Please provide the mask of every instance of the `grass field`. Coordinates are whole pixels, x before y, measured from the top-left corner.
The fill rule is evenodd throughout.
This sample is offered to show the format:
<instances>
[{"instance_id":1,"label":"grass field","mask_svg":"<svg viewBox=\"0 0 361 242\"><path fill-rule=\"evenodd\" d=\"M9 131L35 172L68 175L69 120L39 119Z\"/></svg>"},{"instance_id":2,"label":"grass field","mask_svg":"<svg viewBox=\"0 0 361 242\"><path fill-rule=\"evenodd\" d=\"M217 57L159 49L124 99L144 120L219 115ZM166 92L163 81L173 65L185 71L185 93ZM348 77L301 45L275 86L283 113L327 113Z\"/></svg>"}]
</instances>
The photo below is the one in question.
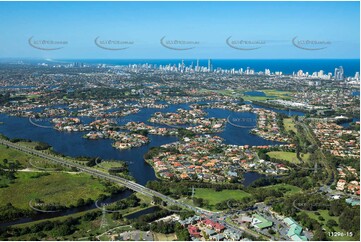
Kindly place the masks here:
<instances>
[{"instance_id":1,"label":"grass field","mask_svg":"<svg viewBox=\"0 0 361 242\"><path fill-rule=\"evenodd\" d=\"M289 161L290 162L299 163L299 161L296 155L297 154L293 152L277 151L266 152L272 158L280 159ZM301 154L301 157L303 161L308 161L309 157L309 156L308 152L307 154Z\"/></svg>"},{"instance_id":2,"label":"grass field","mask_svg":"<svg viewBox=\"0 0 361 242\"><path fill-rule=\"evenodd\" d=\"M94 167L93 168L100 170L104 172L109 172L107 171L111 168L120 168L124 167L124 164L122 162L112 161L104 161L100 162Z\"/></svg>"},{"instance_id":3,"label":"grass field","mask_svg":"<svg viewBox=\"0 0 361 242\"><path fill-rule=\"evenodd\" d=\"M241 97L246 101L265 101L269 99L273 99L275 98L264 96L252 96L246 95Z\"/></svg>"},{"instance_id":4,"label":"grass field","mask_svg":"<svg viewBox=\"0 0 361 242\"><path fill-rule=\"evenodd\" d=\"M257 91L264 92L266 96L255 96L245 95L243 96L244 100L249 101L264 101L268 99L278 99L289 100L293 97L291 97L292 92L275 90L276 89L266 89L262 90L259 90Z\"/></svg>"},{"instance_id":5,"label":"grass field","mask_svg":"<svg viewBox=\"0 0 361 242\"><path fill-rule=\"evenodd\" d=\"M268 96L273 96L278 98L289 99L290 99L290 95L293 93L289 91L283 91L272 89L265 89L263 90L259 90L263 92Z\"/></svg>"},{"instance_id":6,"label":"grass field","mask_svg":"<svg viewBox=\"0 0 361 242\"><path fill-rule=\"evenodd\" d=\"M27 162L31 156L24 153L11 148L7 148L6 146L2 145L0 145L0 162L2 163L4 159L6 159L10 161L14 161L18 160L21 164L27 164Z\"/></svg>"},{"instance_id":7,"label":"grass field","mask_svg":"<svg viewBox=\"0 0 361 242\"><path fill-rule=\"evenodd\" d=\"M10 184L10 180L1 176L0 177L0 188L4 186L5 187L9 185Z\"/></svg>"},{"instance_id":8,"label":"grass field","mask_svg":"<svg viewBox=\"0 0 361 242\"><path fill-rule=\"evenodd\" d=\"M12 203L15 207L29 209L29 201L37 198L42 200L46 203L57 203L68 206L71 205L76 205L78 199L81 198L85 199L90 198L96 200L100 194L110 195L104 192L105 186L96 179L90 177L90 175L81 173L80 174L58 173L48 173L50 175L32 178L40 172L17 172L17 178L14 183L5 188L0 188L0 204Z\"/></svg>"},{"instance_id":9,"label":"grass field","mask_svg":"<svg viewBox=\"0 0 361 242\"><path fill-rule=\"evenodd\" d=\"M337 223L338 225L339 223L339 218L336 216L331 216L328 214L328 210L319 210L317 211L321 214L320 215L316 215L315 212L311 211L306 211L307 215L311 218L316 219L319 223L323 225L322 227L326 230L326 234L330 240L344 241L351 240L356 240L356 238L354 238L346 236L335 236L329 237L327 233L332 231L326 226L327 221L331 219L335 220ZM340 226L337 226L333 227L335 232L342 232L346 234L347 233L338 227ZM324 219L324 221L319 220L319 216L322 216Z\"/></svg>"},{"instance_id":10,"label":"grass field","mask_svg":"<svg viewBox=\"0 0 361 242\"><path fill-rule=\"evenodd\" d=\"M102 167L106 169L110 169L112 167L123 167L123 164L121 162L111 161L104 161L97 164L99 165L97 166Z\"/></svg>"},{"instance_id":11,"label":"grass field","mask_svg":"<svg viewBox=\"0 0 361 242\"><path fill-rule=\"evenodd\" d=\"M21 142L17 142L17 144L28 147L33 148L34 148L40 143L38 142L34 142L36 141L32 142L20 141Z\"/></svg>"},{"instance_id":12,"label":"grass field","mask_svg":"<svg viewBox=\"0 0 361 242\"><path fill-rule=\"evenodd\" d=\"M209 201L209 205L214 205L217 203L225 201L230 199L234 199L239 200L245 197L249 197L252 195L242 190L226 190L220 191L218 192L213 189L203 188L198 188L196 189L195 190L195 197L204 199Z\"/></svg>"},{"instance_id":13,"label":"grass field","mask_svg":"<svg viewBox=\"0 0 361 242\"><path fill-rule=\"evenodd\" d=\"M290 190L285 193L286 194L293 194L301 191L302 189L298 187L292 185L286 184L275 184L277 185L272 185L263 187L261 188L272 189L276 189L276 190L284 188L285 189Z\"/></svg>"},{"instance_id":14,"label":"grass field","mask_svg":"<svg viewBox=\"0 0 361 242\"><path fill-rule=\"evenodd\" d=\"M285 118L283 121L284 127L286 131L290 131L291 130L296 133L297 131L296 127L295 129L295 124L293 120L291 119L293 118Z\"/></svg>"},{"instance_id":15,"label":"grass field","mask_svg":"<svg viewBox=\"0 0 361 242\"><path fill-rule=\"evenodd\" d=\"M234 97L234 98L241 97L246 101L264 101L268 99L278 99L289 100L293 98L291 96L292 92L275 90L276 89L270 89L260 90L258 91L263 92L267 95L265 96L255 96L245 95L244 92L251 91L253 90L212 90L202 89L198 91L201 93L209 92L210 91L215 92L222 95Z\"/></svg>"},{"instance_id":16,"label":"grass field","mask_svg":"<svg viewBox=\"0 0 361 242\"><path fill-rule=\"evenodd\" d=\"M36 98L40 97L40 95L32 94L33 95L28 95L27 98L30 99Z\"/></svg>"},{"instance_id":17,"label":"grass field","mask_svg":"<svg viewBox=\"0 0 361 242\"><path fill-rule=\"evenodd\" d=\"M59 170L69 170L59 165L51 163L44 159L28 154L25 153L12 148L8 148L4 145L0 145L0 164L3 164L3 160L6 159L13 162L15 161L19 161L21 165L25 168L29 168L36 169L36 167L45 168L56 168ZM19 144L33 148L38 144L35 142L20 142L17 144Z\"/></svg>"},{"instance_id":18,"label":"grass field","mask_svg":"<svg viewBox=\"0 0 361 242\"><path fill-rule=\"evenodd\" d=\"M233 97L235 98L241 96L242 92L237 90L211 90L205 89L201 89L200 88L199 93L203 94L206 93L211 93L209 92L216 93L222 95Z\"/></svg>"},{"instance_id":19,"label":"grass field","mask_svg":"<svg viewBox=\"0 0 361 242\"><path fill-rule=\"evenodd\" d=\"M142 202L149 204L151 203L153 199L150 197L140 193L136 193L135 195L140 199L141 199L141 203Z\"/></svg>"},{"instance_id":20,"label":"grass field","mask_svg":"<svg viewBox=\"0 0 361 242\"><path fill-rule=\"evenodd\" d=\"M174 233L169 234L153 233L154 237L154 240L157 241L176 241L177 239L176 234Z\"/></svg>"}]
</instances>

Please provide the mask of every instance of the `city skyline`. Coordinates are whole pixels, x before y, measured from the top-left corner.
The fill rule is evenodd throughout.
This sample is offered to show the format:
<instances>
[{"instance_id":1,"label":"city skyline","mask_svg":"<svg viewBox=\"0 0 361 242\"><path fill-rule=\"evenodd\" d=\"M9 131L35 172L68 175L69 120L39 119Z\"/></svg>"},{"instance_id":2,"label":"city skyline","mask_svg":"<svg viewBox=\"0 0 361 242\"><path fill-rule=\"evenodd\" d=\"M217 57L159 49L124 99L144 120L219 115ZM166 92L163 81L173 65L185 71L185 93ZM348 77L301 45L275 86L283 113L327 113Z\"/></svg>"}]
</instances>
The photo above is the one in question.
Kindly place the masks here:
<instances>
[{"instance_id":1,"label":"city skyline","mask_svg":"<svg viewBox=\"0 0 361 242\"><path fill-rule=\"evenodd\" d=\"M282 70L272 70L267 67L263 70L256 70L252 67L247 66L246 68L234 68L226 68L218 67L214 68L213 59L207 59L207 66L200 64L200 60L196 58L196 62L191 61L190 65L186 64L182 58L181 62L170 64L164 64L150 63L146 62L141 64L131 63L127 64L119 65L110 64L110 65L98 63L97 65L100 67L113 66L127 66L131 69L145 68L146 69L158 69L162 71L178 72L185 73L216 73L248 75L264 75L268 76L272 75L277 76L288 76L308 78L315 78L327 80L331 80L332 78L340 81L346 79L350 79L359 80L359 72L355 72L355 76L345 76L343 66L339 66L335 68L333 73L329 71L328 73L322 69L313 72L305 71L301 68L297 71L295 71L291 74L284 73ZM51 63L38 63L38 65L54 67L86 67L90 65L80 62L75 62L67 64L61 63L51 65Z\"/></svg>"},{"instance_id":2,"label":"city skyline","mask_svg":"<svg viewBox=\"0 0 361 242\"><path fill-rule=\"evenodd\" d=\"M108 66L141 66L153 68L168 68L168 70L183 69L183 71L189 70L193 72L209 72L212 66L212 72L235 71L235 74L241 70L251 69L255 73L273 73L279 75L285 74L286 75L294 75L300 71L307 76L317 77L325 75L325 76L335 76L335 70L341 66L343 70L343 77L355 77L355 74L360 72L359 69L359 59L305 59L301 60L293 59L274 60L258 59L249 60L243 59L78 59L46 60L42 59L24 60L19 59L7 60L3 59L2 62L7 63L24 63L41 64L47 66L71 66L75 63L79 63L87 66L91 65Z\"/></svg>"}]
</instances>

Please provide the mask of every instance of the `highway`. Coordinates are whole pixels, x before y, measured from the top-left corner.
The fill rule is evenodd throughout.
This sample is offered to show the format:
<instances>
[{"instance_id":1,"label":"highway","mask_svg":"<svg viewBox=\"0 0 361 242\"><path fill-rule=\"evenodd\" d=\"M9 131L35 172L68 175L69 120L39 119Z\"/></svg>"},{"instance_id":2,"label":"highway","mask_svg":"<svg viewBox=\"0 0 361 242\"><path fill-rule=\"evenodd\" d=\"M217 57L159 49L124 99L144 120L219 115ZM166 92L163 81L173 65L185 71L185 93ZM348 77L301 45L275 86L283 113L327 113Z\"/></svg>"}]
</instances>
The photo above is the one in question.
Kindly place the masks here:
<instances>
[{"instance_id":1,"label":"highway","mask_svg":"<svg viewBox=\"0 0 361 242\"><path fill-rule=\"evenodd\" d=\"M41 151L36 150L31 148L19 145L15 143L12 143L6 140L0 139L0 144L2 144L21 151L26 153L40 157L48 160L55 163L68 167L75 167L80 171L85 172L99 178L105 179L118 184L125 186L133 191L138 192L150 197L158 197L165 201L169 204L173 204L186 209L195 211L197 213L204 213L200 209L192 206L188 204L182 203L174 199L164 195L156 191L150 189L146 187L118 176L111 175L107 173L91 168L75 163L65 158L46 154Z\"/></svg>"},{"instance_id":2,"label":"highway","mask_svg":"<svg viewBox=\"0 0 361 242\"><path fill-rule=\"evenodd\" d=\"M88 167L78 164L66 158L52 155L44 153L44 152L27 147L16 144L0 138L0 144L19 150L23 152L43 158L55 163L68 167L74 167L80 171L85 172L93 176L108 180L109 181L125 186L133 191L138 192L150 197L156 197L160 198L168 204L172 204L185 209L194 211L195 213L204 215L208 218L211 218L218 222L223 223L218 219L221 217L226 217L220 212L213 212L209 211L196 207L190 205L179 201L164 195L158 192L141 185L134 182L121 177L116 176ZM238 232L243 232L250 233L249 231L245 231L223 220L224 225ZM250 234L255 235L255 232Z\"/></svg>"}]
</instances>

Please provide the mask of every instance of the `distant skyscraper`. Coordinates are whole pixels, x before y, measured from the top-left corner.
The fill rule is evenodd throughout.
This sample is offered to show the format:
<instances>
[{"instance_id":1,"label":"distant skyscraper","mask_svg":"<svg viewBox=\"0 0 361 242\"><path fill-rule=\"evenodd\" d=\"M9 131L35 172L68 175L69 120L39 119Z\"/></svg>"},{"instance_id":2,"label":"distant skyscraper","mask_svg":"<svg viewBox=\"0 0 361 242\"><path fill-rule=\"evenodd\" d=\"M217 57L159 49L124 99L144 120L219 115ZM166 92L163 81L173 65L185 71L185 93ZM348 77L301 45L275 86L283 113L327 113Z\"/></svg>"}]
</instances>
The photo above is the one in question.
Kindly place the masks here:
<instances>
[{"instance_id":1,"label":"distant skyscraper","mask_svg":"<svg viewBox=\"0 0 361 242\"><path fill-rule=\"evenodd\" d=\"M324 71L322 70L321 69L318 73L318 77L323 77L324 75Z\"/></svg>"},{"instance_id":2,"label":"distant skyscraper","mask_svg":"<svg viewBox=\"0 0 361 242\"><path fill-rule=\"evenodd\" d=\"M196 66L196 67L195 71L199 71L199 59L197 59Z\"/></svg>"},{"instance_id":3,"label":"distant skyscraper","mask_svg":"<svg viewBox=\"0 0 361 242\"><path fill-rule=\"evenodd\" d=\"M332 79L332 72L329 72L327 76L328 81L329 80Z\"/></svg>"},{"instance_id":4,"label":"distant skyscraper","mask_svg":"<svg viewBox=\"0 0 361 242\"><path fill-rule=\"evenodd\" d=\"M360 75L359 72L356 72L354 77L357 81L358 80L360 79Z\"/></svg>"},{"instance_id":5,"label":"distant skyscraper","mask_svg":"<svg viewBox=\"0 0 361 242\"><path fill-rule=\"evenodd\" d=\"M340 71L340 80L343 80L344 78L344 71L342 66L339 67Z\"/></svg>"},{"instance_id":6,"label":"distant skyscraper","mask_svg":"<svg viewBox=\"0 0 361 242\"><path fill-rule=\"evenodd\" d=\"M298 78L299 77L301 77L305 74L303 74L303 70L299 70L297 73Z\"/></svg>"},{"instance_id":7,"label":"distant skyscraper","mask_svg":"<svg viewBox=\"0 0 361 242\"><path fill-rule=\"evenodd\" d=\"M213 64L211 59L209 59L208 62L208 71L213 72Z\"/></svg>"},{"instance_id":8,"label":"distant skyscraper","mask_svg":"<svg viewBox=\"0 0 361 242\"><path fill-rule=\"evenodd\" d=\"M344 71L342 66L338 67L340 68L335 68L335 70L334 74L335 80L343 80L344 78Z\"/></svg>"}]
</instances>

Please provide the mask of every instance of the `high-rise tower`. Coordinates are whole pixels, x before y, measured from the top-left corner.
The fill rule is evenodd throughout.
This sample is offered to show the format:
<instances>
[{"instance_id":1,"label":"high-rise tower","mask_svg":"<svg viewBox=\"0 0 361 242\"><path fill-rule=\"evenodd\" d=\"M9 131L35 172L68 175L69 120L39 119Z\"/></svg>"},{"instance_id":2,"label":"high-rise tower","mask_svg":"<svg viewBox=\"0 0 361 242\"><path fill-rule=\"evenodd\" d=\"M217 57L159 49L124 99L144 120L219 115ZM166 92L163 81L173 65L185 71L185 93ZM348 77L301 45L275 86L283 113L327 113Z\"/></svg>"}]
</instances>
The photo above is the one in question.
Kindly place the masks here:
<instances>
[{"instance_id":1,"label":"high-rise tower","mask_svg":"<svg viewBox=\"0 0 361 242\"><path fill-rule=\"evenodd\" d=\"M209 72L213 72L213 66L212 59L208 59L208 70Z\"/></svg>"}]
</instances>

